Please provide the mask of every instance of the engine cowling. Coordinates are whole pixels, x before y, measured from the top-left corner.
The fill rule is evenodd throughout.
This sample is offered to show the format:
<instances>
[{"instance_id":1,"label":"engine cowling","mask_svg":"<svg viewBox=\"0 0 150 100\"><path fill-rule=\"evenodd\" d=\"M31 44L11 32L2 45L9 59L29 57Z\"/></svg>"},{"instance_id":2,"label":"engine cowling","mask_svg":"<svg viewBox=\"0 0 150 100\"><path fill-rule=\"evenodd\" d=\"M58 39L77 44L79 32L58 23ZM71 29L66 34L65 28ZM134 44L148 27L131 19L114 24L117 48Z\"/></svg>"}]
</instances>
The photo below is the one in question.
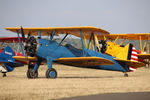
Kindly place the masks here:
<instances>
[{"instance_id":1,"label":"engine cowling","mask_svg":"<svg viewBox=\"0 0 150 100\"><path fill-rule=\"evenodd\" d=\"M30 38L29 36L27 40L26 40L24 48L25 52L27 55L32 57L35 56L36 52L37 52L37 48L38 42L36 38L32 36Z\"/></svg>"},{"instance_id":2,"label":"engine cowling","mask_svg":"<svg viewBox=\"0 0 150 100\"><path fill-rule=\"evenodd\" d=\"M105 53L105 52L107 48L107 44L105 40L100 40L99 43L100 45L101 53Z\"/></svg>"}]
</instances>

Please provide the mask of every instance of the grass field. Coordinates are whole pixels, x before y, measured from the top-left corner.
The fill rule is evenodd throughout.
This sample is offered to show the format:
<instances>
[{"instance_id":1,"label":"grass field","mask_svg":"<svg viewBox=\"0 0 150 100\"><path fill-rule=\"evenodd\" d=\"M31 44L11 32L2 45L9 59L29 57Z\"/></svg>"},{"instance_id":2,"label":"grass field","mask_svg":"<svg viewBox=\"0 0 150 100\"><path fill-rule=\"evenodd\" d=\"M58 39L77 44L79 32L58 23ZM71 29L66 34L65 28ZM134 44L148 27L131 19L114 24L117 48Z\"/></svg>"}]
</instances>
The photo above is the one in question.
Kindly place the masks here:
<instances>
[{"instance_id":1,"label":"grass field","mask_svg":"<svg viewBox=\"0 0 150 100\"><path fill-rule=\"evenodd\" d=\"M53 67L57 70L58 74L58 78L56 79L49 79L45 78L45 73L47 69L48 68L44 65L40 66L39 73L39 78L35 79L28 79L26 76L27 66L23 67L16 68L13 72L7 73L7 77L2 77L2 73L0 76L0 100L46 100L62 98L70 97L79 96L89 95L106 93L135 92L150 92L150 68L141 68L136 71L137 72L129 73L129 77L123 77L123 73L120 72L110 71L101 70L87 69L78 68L55 64Z\"/></svg>"}]
</instances>

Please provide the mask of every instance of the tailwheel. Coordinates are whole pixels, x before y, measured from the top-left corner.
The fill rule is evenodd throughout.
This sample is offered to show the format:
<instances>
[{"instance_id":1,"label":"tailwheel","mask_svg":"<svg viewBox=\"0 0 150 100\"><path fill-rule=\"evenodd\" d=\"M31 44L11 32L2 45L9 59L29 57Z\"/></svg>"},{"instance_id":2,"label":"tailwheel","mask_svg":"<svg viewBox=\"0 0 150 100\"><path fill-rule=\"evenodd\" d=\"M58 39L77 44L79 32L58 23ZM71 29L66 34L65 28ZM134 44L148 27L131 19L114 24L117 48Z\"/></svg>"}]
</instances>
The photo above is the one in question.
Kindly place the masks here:
<instances>
[{"instance_id":1,"label":"tailwheel","mask_svg":"<svg viewBox=\"0 0 150 100\"><path fill-rule=\"evenodd\" d=\"M46 78L53 78L53 79L57 77L57 71L53 68L51 68L47 70L46 73Z\"/></svg>"},{"instance_id":2,"label":"tailwheel","mask_svg":"<svg viewBox=\"0 0 150 100\"><path fill-rule=\"evenodd\" d=\"M30 68L29 68L27 72L27 77L30 78L37 78L38 76L38 71L35 72L34 69Z\"/></svg>"},{"instance_id":3,"label":"tailwheel","mask_svg":"<svg viewBox=\"0 0 150 100\"><path fill-rule=\"evenodd\" d=\"M124 77L128 77L128 74L126 73L125 72Z\"/></svg>"}]
</instances>

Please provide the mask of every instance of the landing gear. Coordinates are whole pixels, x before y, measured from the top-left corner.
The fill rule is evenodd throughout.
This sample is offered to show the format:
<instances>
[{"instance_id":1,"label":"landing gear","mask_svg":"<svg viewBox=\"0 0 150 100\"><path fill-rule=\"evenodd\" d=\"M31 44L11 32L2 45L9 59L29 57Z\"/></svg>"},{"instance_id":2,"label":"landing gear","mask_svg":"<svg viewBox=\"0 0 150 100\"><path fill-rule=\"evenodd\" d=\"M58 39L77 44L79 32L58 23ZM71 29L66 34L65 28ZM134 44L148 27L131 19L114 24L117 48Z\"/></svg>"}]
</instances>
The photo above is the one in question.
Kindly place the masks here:
<instances>
[{"instance_id":1,"label":"landing gear","mask_svg":"<svg viewBox=\"0 0 150 100\"><path fill-rule=\"evenodd\" d=\"M57 77L57 73L55 69L53 68L52 67L52 63L53 61L51 57L49 55L47 58L48 70L46 72L46 78L50 78L55 79Z\"/></svg>"},{"instance_id":2,"label":"landing gear","mask_svg":"<svg viewBox=\"0 0 150 100\"><path fill-rule=\"evenodd\" d=\"M51 68L47 70L46 73L46 78L53 78L53 79L57 77L57 73L55 69L53 68Z\"/></svg>"},{"instance_id":3,"label":"landing gear","mask_svg":"<svg viewBox=\"0 0 150 100\"><path fill-rule=\"evenodd\" d=\"M33 68L34 68L34 65L33 64L29 64L27 73L27 77L30 78L37 78L38 76L38 71L35 72Z\"/></svg>"},{"instance_id":4,"label":"landing gear","mask_svg":"<svg viewBox=\"0 0 150 100\"><path fill-rule=\"evenodd\" d=\"M128 77L128 74L126 73L124 73L124 77Z\"/></svg>"},{"instance_id":5,"label":"landing gear","mask_svg":"<svg viewBox=\"0 0 150 100\"><path fill-rule=\"evenodd\" d=\"M41 57L40 59L39 57L35 65L33 65L30 61L28 66L27 77L30 78L37 78L38 76L38 69L42 61ZM46 78L50 78L55 79L57 76L57 71L53 68L52 67L52 61L53 61L51 57L48 56L47 59L48 68L46 72Z\"/></svg>"},{"instance_id":6,"label":"landing gear","mask_svg":"<svg viewBox=\"0 0 150 100\"><path fill-rule=\"evenodd\" d=\"M33 63L32 65L31 62L29 62L28 69L33 69L34 67Z\"/></svg>"},{"instance_id":7,"label":"landing gear","mask_svg":"<svg viewBox=\"0 0 150 100\"><path fill-rule=\"evenodd\" d=\"M38 71L35 72L34 69L28 69L27 73L27 77L30 78L37 78L38 76Z\"/></svg>"}]
</instances>

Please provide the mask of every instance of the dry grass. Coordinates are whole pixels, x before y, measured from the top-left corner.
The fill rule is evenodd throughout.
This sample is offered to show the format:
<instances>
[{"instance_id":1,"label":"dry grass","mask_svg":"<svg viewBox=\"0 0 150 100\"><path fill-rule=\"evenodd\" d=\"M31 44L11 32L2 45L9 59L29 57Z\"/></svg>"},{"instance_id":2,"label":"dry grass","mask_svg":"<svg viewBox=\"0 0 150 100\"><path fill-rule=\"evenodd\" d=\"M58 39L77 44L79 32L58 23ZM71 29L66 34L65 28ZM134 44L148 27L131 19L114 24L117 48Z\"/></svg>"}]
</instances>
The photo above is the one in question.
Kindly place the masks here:
<instances>
[{"instance_id":1,"label":"dry grass","mask_svg":"<svg viewBox=\"0 0 150 100\"><path fill-rule=\"evenodd\" d=\"M103 93L134 92L140 92L149 91L150 93L150 69L148 68L142 68L133 73L129 73L129 77L123 77L123 73L117 72L89 69L85 69L70 67L62 65L55 64L54 66L55 68L58 72L58 78L56 79L47 79L45 78L45 74L47 67L44 66L44 65L40 67L39 72L39 78L35 79L28 79L26 76L27 66L18 68L16 68L14 72L8 73L7 72L7 77L3 78L1 74L0 76L0 100L34 100L32 99L41 100L45 100L61 98L76 96L90 95Z\"/></svg>"}]
</instances>

